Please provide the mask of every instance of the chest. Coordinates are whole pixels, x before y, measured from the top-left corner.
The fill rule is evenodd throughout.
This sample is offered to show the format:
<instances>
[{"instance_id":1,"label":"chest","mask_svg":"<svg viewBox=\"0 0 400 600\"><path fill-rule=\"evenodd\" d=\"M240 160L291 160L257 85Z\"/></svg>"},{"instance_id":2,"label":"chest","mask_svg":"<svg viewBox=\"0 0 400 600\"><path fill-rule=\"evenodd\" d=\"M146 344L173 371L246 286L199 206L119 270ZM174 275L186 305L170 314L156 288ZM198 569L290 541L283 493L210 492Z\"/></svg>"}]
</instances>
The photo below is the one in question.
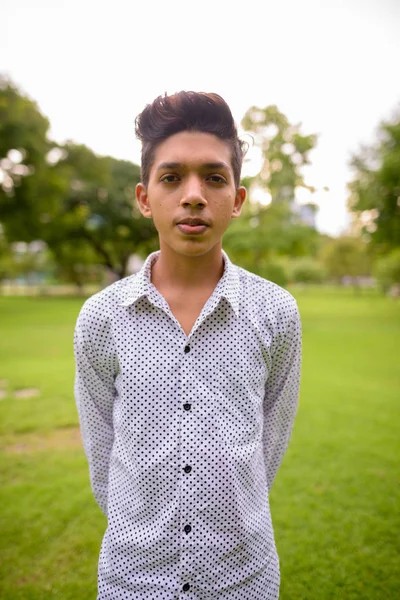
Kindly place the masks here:
<instances>
[{"instance_id":1,"label":"chest","mask_svg":"<svg viewBox=\"0 0 400 600\"><path fill-rule=\"evenodd\" d=\"M113 339L120 369L120 377L137 392L143 384L142 392L145 398L148 388L155 385L155 381L162 382L161 389L182 385L190 380L194 388L198 385L214 385L229 396L234 390L253 389L264 385L270 364L270 348L272 340L271 332L267 330L261 331L259 325L245 315L237 318L228 303L222 302L201 320L190 339L190 350L186 352L187 338L208 299L194 299L186 301L185 306L171 302L171 310L163 310L149 303L146 299L124 312L123 318L115 320L113 324ZM181 326L181 329L171 318L171 312Z\"/></svg>"},{"instance_id":2,"label":"chest","mask_svg":"<svg viewBox=\"0 0 400 600\"><path fill-rule=\"evenodd\" d=\"M143 306L130 307L125 319L115 322L113 334L120 369L115 381L117 396L115 406L115 421L125 428L129 438L141 444L150 437L156 444L161 432L180 432L182 427L189 439L200 439L201 444L209 436L219 439L227 433L230 444L233 439L244 443L259 435L262 409L269 364L269 336L261 336L259 328L246 318L237 319L228 304L222 303L200 323L188 343L183 333L167 312L143 302ZM196 310L175 311L183 327L189 329L201 308L202 302L194 302Z\"/></svg>"}]
</instances>

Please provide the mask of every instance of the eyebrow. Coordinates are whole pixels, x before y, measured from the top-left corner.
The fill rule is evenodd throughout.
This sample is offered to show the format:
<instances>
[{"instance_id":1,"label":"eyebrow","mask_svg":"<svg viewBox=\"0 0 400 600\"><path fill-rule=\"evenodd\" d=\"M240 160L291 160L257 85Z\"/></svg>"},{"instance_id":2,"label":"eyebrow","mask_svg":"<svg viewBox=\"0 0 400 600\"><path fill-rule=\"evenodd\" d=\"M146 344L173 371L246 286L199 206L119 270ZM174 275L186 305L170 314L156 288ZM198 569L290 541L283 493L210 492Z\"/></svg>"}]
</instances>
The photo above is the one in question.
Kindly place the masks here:
<instances>
[{"instance_id":1,"label":"eyebrow","mask_svg":"<svg viewBox=\"0 0 400 600\"><path fill-rule=\"evenodd\" d=\"M229 165L223 162L211 162L207 163L201 164L200 169L223 169L230 170ZM162 162L157 166L157 170L172 169L176 169L183 168L186 166L184 163L176 162Z\"/></svg>"}]
</instances>

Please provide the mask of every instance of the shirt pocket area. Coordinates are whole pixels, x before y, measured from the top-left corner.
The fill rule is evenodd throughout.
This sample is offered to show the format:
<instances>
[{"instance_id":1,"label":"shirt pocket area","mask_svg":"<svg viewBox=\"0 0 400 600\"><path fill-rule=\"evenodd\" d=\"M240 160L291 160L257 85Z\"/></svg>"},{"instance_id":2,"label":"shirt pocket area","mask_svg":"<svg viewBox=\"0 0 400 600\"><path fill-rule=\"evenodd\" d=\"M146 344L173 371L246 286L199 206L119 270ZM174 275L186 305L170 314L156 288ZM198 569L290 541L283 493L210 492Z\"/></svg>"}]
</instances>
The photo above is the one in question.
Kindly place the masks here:
<instances>
[{"instance_id":1,"label":"shirt pocket area","mask_svg":"<svg viewBox=\"0 0 400 600\"><path fill-rule=\"evenodd\" d=\"M245 446L257 444L261 441L262 437L263 423L262 399L259 395L252 395L245 398L240 397L220 398L217 419L221 439L227 446Z\"/></svg>"}]
</instances>

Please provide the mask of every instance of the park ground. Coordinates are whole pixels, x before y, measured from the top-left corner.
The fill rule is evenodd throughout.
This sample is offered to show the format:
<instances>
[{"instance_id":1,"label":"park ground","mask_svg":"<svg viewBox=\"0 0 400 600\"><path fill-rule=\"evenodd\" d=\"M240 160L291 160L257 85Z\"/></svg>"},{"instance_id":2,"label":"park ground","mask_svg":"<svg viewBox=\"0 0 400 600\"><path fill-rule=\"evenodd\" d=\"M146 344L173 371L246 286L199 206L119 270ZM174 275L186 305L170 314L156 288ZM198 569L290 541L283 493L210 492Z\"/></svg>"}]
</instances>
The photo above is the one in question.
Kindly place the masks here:
<instances>
[{"instance_id":1,"label":"park ground","mask_svg":"<svg viewBox=\"0 0 400 600\"><path fill-rule=\"evenodd\" d=\"M303 368L300 405L290 446L272 489L271 505L282 574L281 600L397 600L400 596L400 381L399 358L400 336L400 302L370 291L357 294L350 290L323 287L291 290L298 301L303 323ZM73 393L73 373L72 334L83 298L46 298L0 297L0 599L5 600L90 600L96 597L96 573L99 548L106 523L91 495L86 461L82 448Z\"/></svg>"}]
</instances>

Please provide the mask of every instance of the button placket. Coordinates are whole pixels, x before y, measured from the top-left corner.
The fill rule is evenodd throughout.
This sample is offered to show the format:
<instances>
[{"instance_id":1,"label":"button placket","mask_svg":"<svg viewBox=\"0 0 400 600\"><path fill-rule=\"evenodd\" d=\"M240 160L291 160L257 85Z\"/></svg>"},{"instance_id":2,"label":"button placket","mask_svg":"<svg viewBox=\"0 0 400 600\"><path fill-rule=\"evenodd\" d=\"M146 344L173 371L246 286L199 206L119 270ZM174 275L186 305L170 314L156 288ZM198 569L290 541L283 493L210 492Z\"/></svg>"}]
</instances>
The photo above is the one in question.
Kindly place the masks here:
<instances>
[{"instance_id":1,"label":"button placket","mask_svg":"<svg viewBox=\"0 0 400 600\"><path fill-rule=\"evenodd\" d=\"M188 464L187 463L184 467L184 472L186 473L190 473L192 469L192 466ZM190 344L187 344L184 348L184 353L187 354L189 353L191 349ZM191 405L189 403L185 403L184 406L184 410L188 411L191 409Z\"/></svg>"},{"instance_id":2,"label":"button placket","mask_svg":"<svg viewBox=\"0 0 400 600\"><path fill-rule=\"evenodd\" d=\"M182 501L181 510L181 557L180 562L182 582L182 591L187 592L191 589L188 560L190 555L187 550L191 545L191 540L193 529L191 522L190 505L189 501L190 495L190 487L192 484L192 478L190 475L192 468L190 454L191 425L193 408L192 399L192 385L191 381L192 367L192 345L186 340L183 350L181 362L182 368L182 400L183 404L182 417L181 446L181 466L182 470L181 497Z\"/></svg>"}]
</instances>

